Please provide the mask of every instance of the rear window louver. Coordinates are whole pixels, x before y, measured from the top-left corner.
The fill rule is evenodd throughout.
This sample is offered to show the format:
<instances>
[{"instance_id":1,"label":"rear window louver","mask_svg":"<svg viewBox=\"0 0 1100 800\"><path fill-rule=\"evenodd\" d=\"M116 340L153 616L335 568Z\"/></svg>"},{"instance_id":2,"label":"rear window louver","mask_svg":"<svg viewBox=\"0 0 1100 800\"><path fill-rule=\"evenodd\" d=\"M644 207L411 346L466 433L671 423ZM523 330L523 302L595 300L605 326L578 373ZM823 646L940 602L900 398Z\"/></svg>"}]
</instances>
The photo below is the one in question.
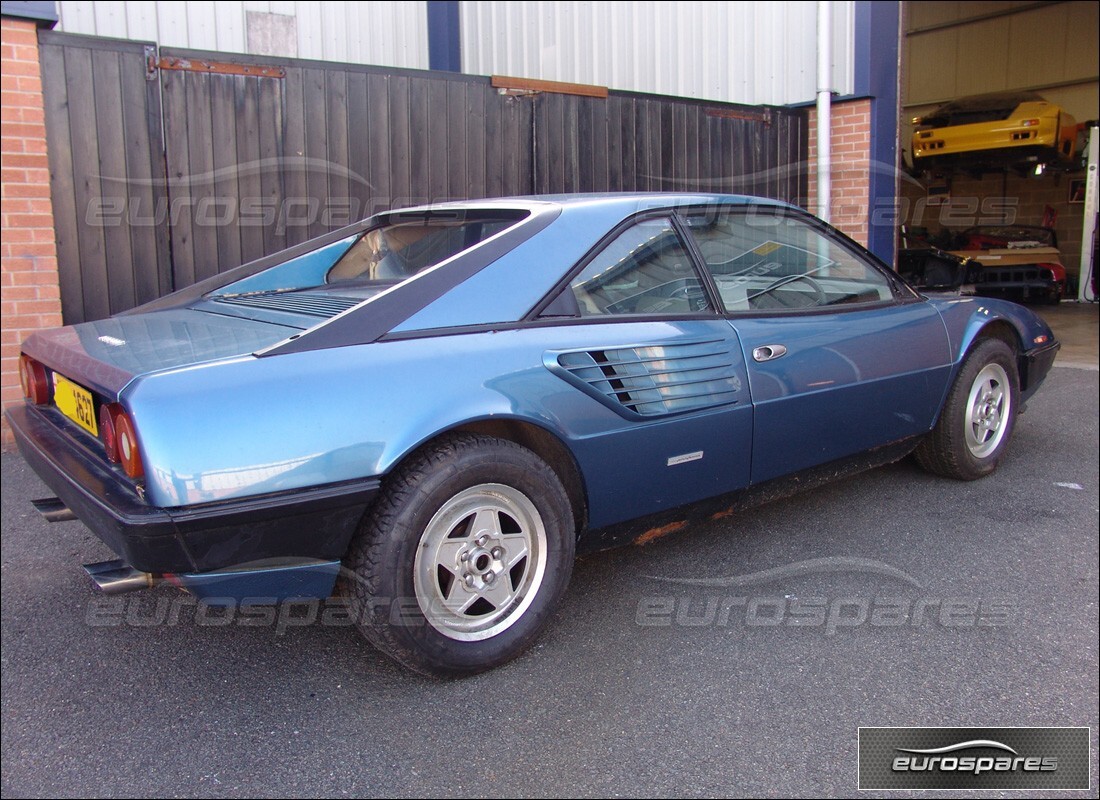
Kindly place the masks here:
<instances>
[{"instance_id":1,"label":"rear window louver","mask_svg":"<svg viewBox=\"0 0 1100 800\"><path fill-rule=\"evenodd\" d=\"M725 340L598 349L557 353L549 364L555 372L616 410L643 417L666 415L736 403L742 387L735 371L737 360Z\"/></svg>"},{"instance_id":2,"label":"rear window louver","mask_svg":"<svg viewBox=\"0 0 1100 800\"><path fill-rule=\"evenodd\" d=\"M287 293L285 294L260 294L252 296L222 297L217 298L217 302L250 307L323 317L332 317L363 302L363 298Z\"/></svg>"}]
</instances>

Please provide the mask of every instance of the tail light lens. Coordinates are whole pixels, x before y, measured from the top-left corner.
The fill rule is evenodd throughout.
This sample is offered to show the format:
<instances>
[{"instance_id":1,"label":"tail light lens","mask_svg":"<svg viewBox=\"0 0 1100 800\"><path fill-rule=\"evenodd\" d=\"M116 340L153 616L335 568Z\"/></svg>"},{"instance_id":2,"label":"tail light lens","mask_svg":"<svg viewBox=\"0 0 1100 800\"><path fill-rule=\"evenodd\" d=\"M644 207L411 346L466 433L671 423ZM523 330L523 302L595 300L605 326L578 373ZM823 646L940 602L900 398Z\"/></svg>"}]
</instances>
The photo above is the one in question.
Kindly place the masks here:
<instances>
[{"instance_id":1,"label":"tail light lens","mask_svg":"<svg viewBox=\"0 0 1100 800\"><path fill-rule=\"evenodd\" d=\"M1049 274L1049 279L1059 282L1064 281L1066 277L1065 269L1062 264L1050 263L1041 263L1036 266L1041 269L1046 270Z\"/></svg>"},{"instance_id":2,"label":"tail light lens","mask_svg":"<svg viewBox=\"0 0 1100 800\"><path fill-rule=\"evenodd\" d=\"M119 463L120 459L114 418L120 409L116 404L104 404L100 407L99 418L99 424L100 436L104 444L107 458L112 463Z\"/></svg>"},{"instance_id":3,"label":"tail light lens","mask_svg":"<svg viewBox=\"0 0 1100 800\"><path fill-rule=\"evenodd\" d=\"M21 384L25 399L36 405L43 405L50 401L52 392L44 365L25 355L20 355L19 367Z\"/></svg>"},{"instance_id":4,"label":"tail light lens","mask_svg":"<svg viewBox=\"0 0 1100 800\"><path fill-rule=\"evenodd\" d=\"M104 442L107 447L107 458L119 462L127 476L135 479L143 476L144 470L139 451L137 435L132 421L124 409L117 404L111 404L106 407L111 418L111 429L114 448L110 446L106 433L108 428L104 426ZM112 448L116 456L112 459Z\"/></svg>"}]
</instances>

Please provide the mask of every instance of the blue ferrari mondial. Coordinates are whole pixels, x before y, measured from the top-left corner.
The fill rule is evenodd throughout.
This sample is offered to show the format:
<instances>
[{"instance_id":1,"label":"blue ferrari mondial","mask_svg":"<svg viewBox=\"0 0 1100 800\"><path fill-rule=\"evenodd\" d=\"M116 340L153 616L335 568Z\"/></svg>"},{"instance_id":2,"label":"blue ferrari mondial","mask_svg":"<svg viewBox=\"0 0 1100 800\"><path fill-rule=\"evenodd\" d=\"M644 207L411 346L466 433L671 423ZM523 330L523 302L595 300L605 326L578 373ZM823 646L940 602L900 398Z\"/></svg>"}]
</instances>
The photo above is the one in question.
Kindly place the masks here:
<instances>
[{"instance_id":1,"label":"blue ferrari mondial","mask_svg":"<svg viewBox=\"0 0 1100 800\"><path fill-rule=\"evenodd\" d=\"M975 479L991 473L1004 455L1018 414L1046 376L1059 346L1044 321L1018 305L984 298L920 296L864 249L810 215L782 203L740 196L653 194L522 198L454 203L388 212L247 265L111 319L34 334L24 344L21 366L26 402L7 414L26 460L58 496L37 503L51 519L79 518L121 558L87 567L102 588L119 591L167 579L214 603L345 596L365 637L398 661L427 674L464 674L500 665L533 643L566 588L575 552L676 530L692 515L725 512L819 479L895 460L913 451L927 469L952 478Z\"/></svg>"}]
</instances>

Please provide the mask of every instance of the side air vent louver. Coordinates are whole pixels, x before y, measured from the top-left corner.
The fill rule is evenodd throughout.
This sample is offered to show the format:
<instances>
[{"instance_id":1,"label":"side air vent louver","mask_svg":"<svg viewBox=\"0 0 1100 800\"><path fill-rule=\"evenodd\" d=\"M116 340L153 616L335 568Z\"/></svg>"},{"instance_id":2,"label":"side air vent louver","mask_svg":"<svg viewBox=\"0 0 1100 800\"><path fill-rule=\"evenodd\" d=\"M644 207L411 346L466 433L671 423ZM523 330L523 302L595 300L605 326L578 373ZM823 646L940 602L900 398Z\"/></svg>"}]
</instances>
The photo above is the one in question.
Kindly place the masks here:
<instances>
[{"instance_id":1,"label":"side air vent louver","mask_svg":"<svg viewBox=\"0 0 1100 800\"><path fill-rule=\"evenodd\" d=\"M577 351L556 354L556 364L566 375L589 393L613 406L647 417L676 413L735 403L742 386L734 367L736 360L725 340L708 341Z\"/></svg>"},{"instance_id":2,"label":"side air vent louver","mask_svg":"<svg viewBox=\"0 0 1100 800\"><path fill-rule=\"evenodd\" d=\"M259 294L217 298L217 302L280 311L324 317L332 317L362 302L363 298L333 296L329 295L311 295L295 293L277 294L261 293Z\"/></svg>"}]
</instances>

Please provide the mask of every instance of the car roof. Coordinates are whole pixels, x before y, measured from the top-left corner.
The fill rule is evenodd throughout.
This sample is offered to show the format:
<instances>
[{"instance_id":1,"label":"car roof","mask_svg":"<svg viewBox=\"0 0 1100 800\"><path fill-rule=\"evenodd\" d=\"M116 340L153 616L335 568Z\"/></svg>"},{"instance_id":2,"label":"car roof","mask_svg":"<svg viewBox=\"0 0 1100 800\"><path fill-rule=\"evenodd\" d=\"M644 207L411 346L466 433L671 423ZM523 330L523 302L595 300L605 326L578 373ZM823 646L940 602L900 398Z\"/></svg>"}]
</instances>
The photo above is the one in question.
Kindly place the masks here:
<instances>
[{"instance_id":1,"label":"car roof","mask_svg":"<svg viewBox=\"0 0 1100 800\"><path fill-rule=\"evenodd\" d=\"M473 199L431 204L401 209L395 213L414 213L433 209L529 207L533 205L551 204L560 207L562 212L585 211L611 215L620 214L624 217L637 212L657 208L704 205L763 205L781 207L790 207L785 202L758 196L718 193L659 192L606 192L602 193L584 193L529 195L499 198Z\"/></svg>"}]
</instances>

